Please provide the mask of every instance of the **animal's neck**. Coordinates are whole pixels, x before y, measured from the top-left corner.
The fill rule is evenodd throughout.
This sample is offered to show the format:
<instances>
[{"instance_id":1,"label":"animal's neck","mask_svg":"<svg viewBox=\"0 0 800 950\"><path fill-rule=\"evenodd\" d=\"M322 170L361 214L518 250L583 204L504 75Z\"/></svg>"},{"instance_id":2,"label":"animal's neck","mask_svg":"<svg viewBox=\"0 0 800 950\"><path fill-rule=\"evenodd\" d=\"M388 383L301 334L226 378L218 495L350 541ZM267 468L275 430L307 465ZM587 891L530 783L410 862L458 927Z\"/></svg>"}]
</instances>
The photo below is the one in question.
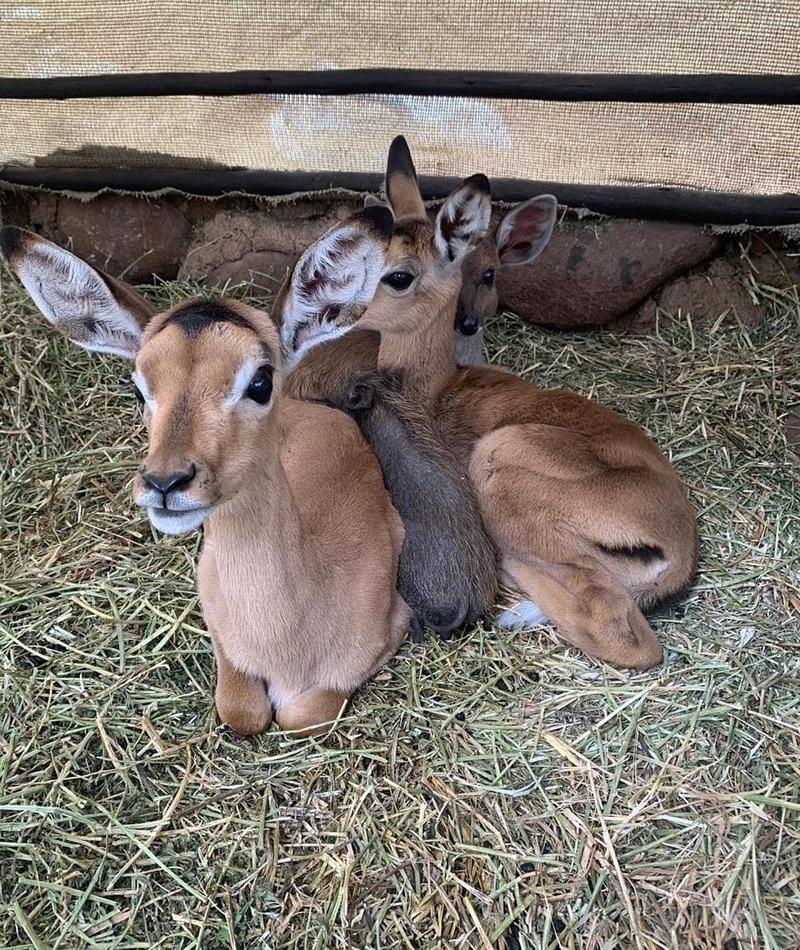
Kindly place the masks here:
<instances>
[{"instance_id":1,"label":"animal's neck","mask_svg":"<svg viewBox=\"0 0 800 950\"><path fill-rule=\"evenodd\" d=\"M382 329L379 363L381 369L400 369L404 371L406 385L414 389L424 401L429 402L442 385L452 376L456 369L454 356L453 329L455 314L455 302L447 304L431 319L421 326L398 333Z\"/></svg>"},{"instance_id":2,"label":"animal's neck","mask_svg":"<svg viewBox=\"0 0 800 950\"><path fill-rule=\"evenodd\" d=\"M280 446L283 435L283 420L276 419L273 426L266 428L260 445L254 449L258 463L253 465L241 490L210 517L215 554L225 586L250 583L250 575L257 576L257 584L263 584L265 579L279 583L285 582L293 586L309 572L305 548L303 527L281 459Z\"/></svg>"}]
</instances>

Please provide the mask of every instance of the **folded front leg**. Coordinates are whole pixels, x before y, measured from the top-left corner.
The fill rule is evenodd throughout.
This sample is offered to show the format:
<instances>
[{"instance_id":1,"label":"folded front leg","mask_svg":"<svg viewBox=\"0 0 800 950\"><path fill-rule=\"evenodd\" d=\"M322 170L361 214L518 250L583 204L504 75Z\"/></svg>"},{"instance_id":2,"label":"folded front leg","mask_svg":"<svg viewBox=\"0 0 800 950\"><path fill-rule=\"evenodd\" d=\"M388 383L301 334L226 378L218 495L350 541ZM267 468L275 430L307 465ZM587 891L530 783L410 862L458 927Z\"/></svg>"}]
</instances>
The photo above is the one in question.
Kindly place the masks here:
<instances>
[{"instance_id":1,"label":"folded front leg","mask_svg":"<svg viewBox=\"0 0 800 950\"><path fill-rule=\"evenodd\" d=\"M298 737L321 736L328 733L348 702L349 696L339 691L321 688L311 688L281 703L275 711L275 720L282 729Z\"/></svg>"},{"instance_id":2,"label":"folded front leg","mask_svg":"<svg viewBox=\"0 0 800 950\"><path fill-rule=\"evenodd\" d=\"M267 729L272 720L272 707L264 681L241 672L231 665L227 658L217 635L210 631L217 664L217 680L215 692L215 704L220 720L240 734L248 735L262 732Z\"/></svg>"}]
</instances>

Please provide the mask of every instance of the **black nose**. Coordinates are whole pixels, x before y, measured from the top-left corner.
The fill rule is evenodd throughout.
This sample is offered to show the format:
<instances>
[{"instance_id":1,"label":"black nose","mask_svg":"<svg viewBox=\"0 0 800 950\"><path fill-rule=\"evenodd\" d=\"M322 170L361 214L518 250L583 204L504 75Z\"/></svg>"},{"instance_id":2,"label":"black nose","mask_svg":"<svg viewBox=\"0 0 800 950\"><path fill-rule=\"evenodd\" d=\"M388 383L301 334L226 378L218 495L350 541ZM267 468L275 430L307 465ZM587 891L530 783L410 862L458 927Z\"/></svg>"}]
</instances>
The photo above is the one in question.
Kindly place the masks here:
<instances>
[{"instance_id":1,"label":"black nose","mask_svg":"<svg viewBox=\"0 0 800 950\"><path fill-rule=\"evenodd\" d=\"M193 463L187 470L175 472L166 475L162 475L151 472L143 472L142 477L145 483L150 487L161 493L165 496L174 491L184 487L192 481L196 473L196 468Z\"/></svg>"},{"instance_id":2,"label":"black nose","mask_svg":"<svg viewBox=\"0 0 800 950\"><path fill-rule=\"evenodd\" d=\"M456 321L456 327L463 335L468 336L474 335L479 330L479 322L477 317L473 314L465 314L459 316Z\"/></svg>"}]
</instances>

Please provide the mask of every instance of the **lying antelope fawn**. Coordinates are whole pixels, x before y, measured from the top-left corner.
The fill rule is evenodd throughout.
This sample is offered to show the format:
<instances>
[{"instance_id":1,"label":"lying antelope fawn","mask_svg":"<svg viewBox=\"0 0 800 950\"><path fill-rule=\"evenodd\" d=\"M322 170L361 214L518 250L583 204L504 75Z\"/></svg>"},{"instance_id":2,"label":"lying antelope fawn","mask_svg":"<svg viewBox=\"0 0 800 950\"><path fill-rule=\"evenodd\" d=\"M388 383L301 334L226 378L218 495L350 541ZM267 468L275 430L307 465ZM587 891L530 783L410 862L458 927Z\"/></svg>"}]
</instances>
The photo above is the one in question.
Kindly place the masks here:
<instances>
[{"instance_id":1,"label":"lying antelope fawn","mask_svg":"<svg viewBox=\"0 0 800 950\"><path fill-rule=\"evenodd\" d=\"M494 234L487 235L464 257L461 269L462 283L455 314L455 361L460 367L484 363L484 333L486 321L497 311L499 301L496 280L501 268L526 264L536 259L549 242L556 221L557 201L552 195L540 195L516 206L503 217Z\"/></svg>"},{"instance_id":2,"label":"lying antelope fawn","mask_svg":"<svg viewBox=\"0 0 800 950\"><path fill-rule=\"evenodd\" d=\"M456 367L453 351L453 331L464 256L485 237L490 217L489 181L483 175L473 175L451 193L431 225L426 215L409 150L402 136L391 143L385 188L396 222L376 294L356 326L381 331L380 368L403 371L407 387L425 401L453 450L465 459L487 529L499 550L502 579L525 597L516 608L501 615L500 622L511 627L552 619L564 639L596 658L621 666L643 669L659 664L664 650L641 611L684 590L693 576L697 561L697 534L694 514L676 472L645 433L613 411L570 391L546 391L501 369L487 366ZM318 275L335 298L336 270Z\"/></svg>"},{"instance_id":3,"label":"lying antelope fawn","mask_svg":"<svg viewBox=\"0 0 800 950\"><path fill-rule=\"evenodd\" d=\"M493 234L488 234L475 246L464 255L461 267L461 288L456 309L454 329L454 358L458 366L484 364L484 333L486 321L497 311L499 300L496 279L501 267L520 266L531 262L539 256L550 240L557 216L557 202L554 196L543 194L518 205L502 218ZM365 200L366 207L376 206L391 207L385 202L369 194Z\"/></svg>"},{"instance_id":4,"label":"lying antelope fawn","mask_svg":"<svg viewBox=\"0 0 800 950\"><path fill-rule=\"evenodd\" d=\"M8 227L2 230L2 250L45 316L62 332L85 348L115 353L135 360L133 378L143 401L149 448L134 480L133 495L158 530L176 535L204 527L204 543L197 573L198 592L217 661L216 705L221 720L243 734L262 732L274 718L280 727L304 735L324 733L353 693L397 650L408 630L410 611L396 590L397 564L403 540L403 527L383 483L380 469L353 420L327 406L295 400L280 393L283 380L279 333L268 315L230 299L189 301L154 316L147 305L73 255L31 233ZM391 231L391 216L362 215L356 228L343 227L328 252L340 268L354 248L367 247L353 291L371 297L376 283L363 279L372 259L382 262Z\"/></svg>"},{"instance_id":5,"label":"lying antelope fawn","mask_svg":"<svg viewBox=\"0 0 800 950\"><path fill-rule=\"evenodd\" d=\"M331 264L330 244L340 229L334 227L304 253L278 293L273 310L280 322L284 349L295 361L286 381L287 392L302 398L321 400L353 416L380 462L385 482L406 529L398 569L398 589L413 611L412 634L418 640L427 626L444 639L464 623L474 621L492 605L497 585L497 560L494 547L482 523L475 495L467 476L466 463L445 448L426 407L399 389L399 380L377 371L381 335L373 330L356 329L346 332L361 315L366 306L332 304L326 295L330 285L319 277ZM357 279L338 268L335 293L343 280ZM373 290L380 275L380 270L370 279ZM390 229L392 214L383 207ZM356 257L350 262L358 274ZM356 227L352 218L346 227Z\"/></svg>"}]
</instances>

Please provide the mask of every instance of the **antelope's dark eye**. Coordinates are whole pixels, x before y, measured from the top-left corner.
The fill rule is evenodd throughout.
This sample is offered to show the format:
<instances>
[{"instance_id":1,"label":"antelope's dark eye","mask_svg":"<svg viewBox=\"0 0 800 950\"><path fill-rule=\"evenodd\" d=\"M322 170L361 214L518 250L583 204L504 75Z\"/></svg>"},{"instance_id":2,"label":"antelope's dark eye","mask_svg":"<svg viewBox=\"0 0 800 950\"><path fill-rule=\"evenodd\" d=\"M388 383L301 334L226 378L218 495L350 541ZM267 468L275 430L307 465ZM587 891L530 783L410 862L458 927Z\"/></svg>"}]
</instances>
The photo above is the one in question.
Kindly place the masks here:
<instances>
[{"instance_id":1,"label":"antelope's dark eye","mask_svg":"<svg viewBox=\"0 0 800 950\"><path fill-rule=\"evenodd\" d=\"M481 276L483 284L488 287L492 287L494 283L495 277L495 272L494 268L489 268L483 272Z\"/></svg>"},{"instance_id":2,"label":"antelope's dark eye","mask_svg":"<svg viewBox=\"0 0 800 950\"><path fill-rule=\"evenodd\" d=\"M245 393L246 397L259 404L263 405L267 403L271 397L273 386L272 380L273 370L272 366L262 366L256 372Z\"/></svg>"},{"instance_id":3,"label":"antelope's dark eye","mask_svg":"<svg viewBox=\"0 0 800 950\"><path fill-rule=\"evenodd\" d=\"M414 280L416 275L410 272L398 270L387 274L381 278L381 282L396 290L403 290L408 289Z\"/></svg>"}]
</instances>

